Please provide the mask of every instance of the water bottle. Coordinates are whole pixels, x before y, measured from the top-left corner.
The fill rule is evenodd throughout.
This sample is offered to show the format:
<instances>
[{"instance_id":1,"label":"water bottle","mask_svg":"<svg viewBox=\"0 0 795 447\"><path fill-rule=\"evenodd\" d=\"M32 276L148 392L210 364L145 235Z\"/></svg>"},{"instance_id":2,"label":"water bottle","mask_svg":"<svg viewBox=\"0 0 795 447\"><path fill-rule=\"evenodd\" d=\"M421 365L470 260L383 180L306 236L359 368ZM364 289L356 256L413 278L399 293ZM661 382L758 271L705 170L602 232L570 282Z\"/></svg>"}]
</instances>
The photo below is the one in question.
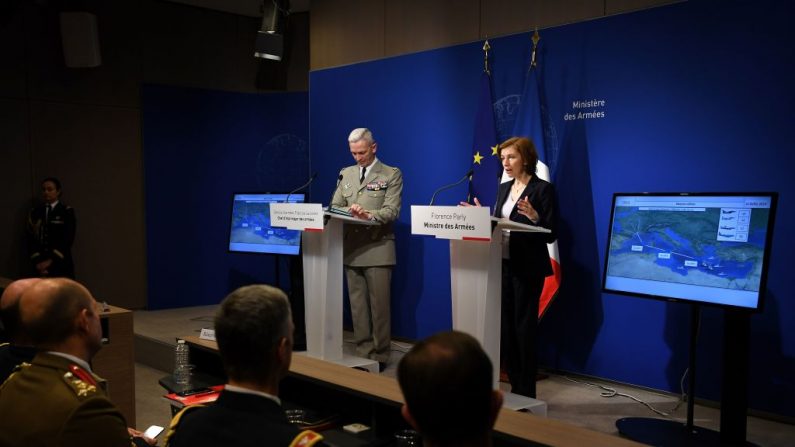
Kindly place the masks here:
<instances>
[{"instance_id":1,"label":"water bottle","mask_svg":"<svg viewBox=\"0 0 795 447\"><path fill-rule=\"evenodd\" d=\"M175 351L174 379L177 385L187 389L190 384L191 378L191 366L189 360L189 348L185 341L186 340L179 339L176 344Z\"/></svg>"}]
</instances>

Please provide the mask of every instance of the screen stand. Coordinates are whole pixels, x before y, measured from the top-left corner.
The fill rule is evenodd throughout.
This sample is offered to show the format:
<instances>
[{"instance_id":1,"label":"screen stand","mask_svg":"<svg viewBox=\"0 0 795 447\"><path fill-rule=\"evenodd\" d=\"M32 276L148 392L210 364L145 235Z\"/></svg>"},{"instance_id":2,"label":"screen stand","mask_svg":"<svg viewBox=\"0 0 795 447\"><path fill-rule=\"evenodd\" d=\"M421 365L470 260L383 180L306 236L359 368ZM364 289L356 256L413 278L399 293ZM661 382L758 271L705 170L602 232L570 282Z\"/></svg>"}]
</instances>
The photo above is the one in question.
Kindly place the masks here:
<instances>
[{"instance_id":1,"label":"screen stand","mask_svg":"<svg viewBox=\"0 0 795 447\"><path fill-rule=\"evenodd\" d=\"M650 418L624 418L617 420L616 425L620 434L640 443L658 446L691 446L754 445L745 441L745 407L739 408L740 418L736 417L738 408L733 408L728 418L734 422L738 422L742 418L742 428L730 432L724 433L693 425L694 414L696 367L696 344L698 335L700 315L701 310L699 304L691 304L691 324L689 354L688 380L687 419L685 424L673 420ZM724 351L729 350L729 337L734 340L735 335L731 331L736 328L729 324L729 313L738 311L726 310L726 320L724 342ZM746 394L747 380L747 375L746 380L738 389L731 390L730 394ZM731 365L727 363L725 354L724 359L724 382ZM728 409L724 407L721 412L721 427L724 431L724 413ZM725 386L723 392L725 406L727 390ZM734 434L741 432L741 438L737 439ZM744 337L747 343L747 333L738 337ZM747 371L747 349L745 365Z\"/></svg>"}]
</instances>

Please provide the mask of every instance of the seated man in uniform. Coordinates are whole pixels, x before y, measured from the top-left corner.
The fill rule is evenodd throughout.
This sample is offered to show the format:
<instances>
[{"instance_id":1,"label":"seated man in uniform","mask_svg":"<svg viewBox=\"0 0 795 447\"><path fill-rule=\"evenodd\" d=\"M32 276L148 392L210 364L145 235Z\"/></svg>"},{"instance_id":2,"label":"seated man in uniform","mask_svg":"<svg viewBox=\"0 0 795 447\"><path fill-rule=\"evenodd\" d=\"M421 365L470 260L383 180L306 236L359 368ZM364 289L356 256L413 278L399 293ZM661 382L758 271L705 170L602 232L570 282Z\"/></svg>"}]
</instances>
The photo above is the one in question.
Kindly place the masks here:
<instances>
[{"instance_id":1,"label":"seated man in uniform","mask_svg":"<svg viewBox=\"0 0 795 447\"><path fill-rule=\"evenodd\" d=\"M188 406L176 415L172 421L165 442L166 446L178 447L225 446L229 447L246 445L271 446L316 446L323 437L309 430L303 431L288 423L278 395L280 381L287 374L291 361L294 329L287 297L281 290L267 285L251 285L237 289L224 299L215 317L215 333L219 351L229 382L216 401L208 406Z\"/></svg>"},{"instance_id":2,"label":"seated man in uniform","mask_svg":"<svg viewBox=\"0 0 795 447\"><path fill-rule=\"evenodd\" d=\"M494 389L491 362L476 339L463 332L451 331L436 334L419 342L403 357L398 366L398 381L405 398L402 415L422 436L425 446L490 446L492 429L503 402L502 392Z\"/></svg>"},{"instance_id":3,"label":"seated man in uniform","mask_svg":"<svg viewBox=\"0 0 795 447\"><path fill-rule=\"evenodd\" d=\"M0 383L4 382L16 367L24 362L30 362L37 352L32 341L20 327L19 314L19 299L24 291L40 280L39 278L28 278L11 282L0 297L0 318L4 326L6 335L9 343L0 344Z\"/></svg>"},{"instance_id":4,"label":"seated man in uniform","mask_svg":"<svg viewBox=\"0 0 795 447\"><path fill-rule=\"evenodd\" d=\"M30 364L23 364L0 388L0 446L68 446L127 447L132 445L124 417L108 398L104 388L105 382L93 373L89 363L101 346L101 326L96 302L87 289L73 280L62 278L40 280L24 291L19 301L19 316L22 327L39 351Z\"/></svg>"}]
</instances>

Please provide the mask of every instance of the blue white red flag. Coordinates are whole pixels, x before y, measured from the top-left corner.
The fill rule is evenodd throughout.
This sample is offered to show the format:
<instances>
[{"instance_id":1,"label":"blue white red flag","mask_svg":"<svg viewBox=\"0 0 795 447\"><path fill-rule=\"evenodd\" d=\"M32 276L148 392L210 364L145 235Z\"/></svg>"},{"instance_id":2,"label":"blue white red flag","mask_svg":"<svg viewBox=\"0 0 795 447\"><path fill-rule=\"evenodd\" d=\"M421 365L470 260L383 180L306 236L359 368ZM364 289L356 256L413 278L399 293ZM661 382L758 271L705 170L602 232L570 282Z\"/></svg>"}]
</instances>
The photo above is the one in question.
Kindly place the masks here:
<instances>
[{"instance_id":1,"label":"blue white red flag","mask_svg":"<svg viewBox=\"0 0 795 447\"><path fill-rule=\"evenodd\" d=\"M536 174L541 179L552 183L548 162L557 164L558 147L556 135L549 119L543 93L539 79L539 69L532 64L526 76L524 89L514 125L513 136L522 136L530 138L535 145L539 157ZM539 308L539 319L543 316L552 300L556 297L561 283L561 272L560 259L557 241L547 245L554 274L547 277L540 299ZM504 176L502 181L508 181Z\"/></svg>"}]
</instances>

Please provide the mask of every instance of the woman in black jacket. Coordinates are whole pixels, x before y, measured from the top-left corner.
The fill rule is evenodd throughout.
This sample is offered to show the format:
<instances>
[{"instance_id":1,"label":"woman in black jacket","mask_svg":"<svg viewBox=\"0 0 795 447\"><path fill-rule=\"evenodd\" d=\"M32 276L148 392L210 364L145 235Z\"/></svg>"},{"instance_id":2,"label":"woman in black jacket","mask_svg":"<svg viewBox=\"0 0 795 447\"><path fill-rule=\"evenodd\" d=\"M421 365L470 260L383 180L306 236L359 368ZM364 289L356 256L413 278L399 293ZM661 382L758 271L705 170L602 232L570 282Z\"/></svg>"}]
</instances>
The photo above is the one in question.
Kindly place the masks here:
<instances>
[{"instance_id":1,"label":"woman in black jacket","mask_svg":"<svg viewBox=\"0 0 795 447\"><path fill-rule=\"evenodd\" d=\"M494 213L494 217L507 218L515 222L548 228L551 233L517 232L503 231L503 243L501 325L501 359L507 371L512 388L510 392L536 398L536 381L537 367L536 340L539 300L546 277L553 274L547 244L556 241L558 208L554 186L536 176L537 152L532 140L522 137L513 137L500 144L498 152L504 171L513 180L501 184L498 190ZM481 204L475 199L476 206Z\"/></svg>"}]
</instances>

